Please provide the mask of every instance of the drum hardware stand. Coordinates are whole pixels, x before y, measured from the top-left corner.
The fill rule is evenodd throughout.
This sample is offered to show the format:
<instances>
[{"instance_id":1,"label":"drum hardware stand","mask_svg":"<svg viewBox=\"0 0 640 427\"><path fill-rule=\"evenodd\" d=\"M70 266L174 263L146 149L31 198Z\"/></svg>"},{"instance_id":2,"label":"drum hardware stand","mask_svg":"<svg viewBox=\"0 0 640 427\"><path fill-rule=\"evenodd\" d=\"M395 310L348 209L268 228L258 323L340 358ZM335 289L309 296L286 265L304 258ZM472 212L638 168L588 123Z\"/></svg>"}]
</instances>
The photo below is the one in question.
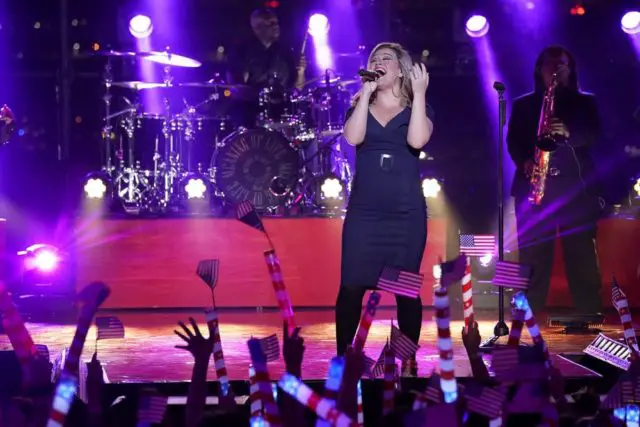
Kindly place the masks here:
<instances>
[{"instance_id":1,"label":"drum hardware stand","mask_svg":"<svg viewBox=\"0 0 640 427\"><path fill-rule=\"evenodd\" d=\"M105 111L104 126L102 132L105 154L105 169L108 174L111 174L113 170L111 139L112 127L111 122L112 116L110 110L112 96L110 90L113 80L111 59L108 56L107 58L103 75L103 80L105 87L105 92L103 99L105 106Z\"/></svg>"}]
</instances>

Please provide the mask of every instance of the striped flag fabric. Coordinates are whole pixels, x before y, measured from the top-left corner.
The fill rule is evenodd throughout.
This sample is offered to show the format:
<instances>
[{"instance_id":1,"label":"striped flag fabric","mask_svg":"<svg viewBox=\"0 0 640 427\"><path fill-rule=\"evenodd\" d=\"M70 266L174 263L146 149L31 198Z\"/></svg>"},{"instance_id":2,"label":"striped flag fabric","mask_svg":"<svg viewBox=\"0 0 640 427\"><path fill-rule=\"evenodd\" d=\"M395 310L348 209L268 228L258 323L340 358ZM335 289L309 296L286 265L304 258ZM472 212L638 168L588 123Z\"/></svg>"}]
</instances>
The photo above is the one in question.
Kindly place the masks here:
<instances>
[{"instance_id":1,"label":"striped flag fabric","mask_svg":"<svg viewBox=\"0 0 640 427\"><path fill-rule=\"evenodd\" d=\"M526 265L513 262L503 261L496 261L494 280L492 281L494 286L504 287L525 290L528 288L529 282L532 274L532 270L531 266Z\"/></svg>"},{"instance_id":2,"label":"striped flag fabric","mask_svg":"<svg viewBox=\"0 0 640 427\"><path fill-rule=\"evenodd\" d=\"M122 323L117 317L113 316L108 316L106 317L96 317L95 321L97 329L97 340L112 339L121 339L125 337L125 331L124 327Z\"/></svg>"},{"instance_id":3,"label":"striped flag fabric","mask_svg":"<svg viewBox=\"0 0 640 427\"><path fill-rule=\"evenodd\" d=\"M440 281L440 285L445 288L460 282L464 276L467 263L467 256L463 254L454 259L454 260L444 262L440 264L441 277Z\"/></svg>"},{"instance_id":4,"label":"striped flag fabric","mask_svg":"<svg viewBox=\"0 0 640 427\"><path fill-rule=\"evenodd\" d=\"M389 344L385 344L385 346L383 347L379 357L375 362L371 369L371 376L374 378L381 376L384 374L385 355L389 347Z\"/></svg>"},{"instance_id":5,"label":"striped flag fabric","mask_svg":"<svg viewBox=\"0 0 640 427\"><path fill-rule=\"evenodd\" d=\"M238 204L236 211L238 219L243 223L259 231L266 232L266 231L259 215L258 215L252 202L248 200L246 200Z\"/></svg>"},{"instance_id":6,"label":"striped flag fabric","mask_svg":"<svg viewBox=\"0 0 640 427\"><path fill-rule=\"evenodd\" d=\"M162 423L166 409L168 401L167 397L149 393L150 392L144 392L140 397L138 408L138 426L140 423L157 424Z\"/></svg>"},{"instance_id":7,"label":"striped flag fabric","mask_svg":"<svg viewBox=\"0 0 640 427\"><path fill-rule=\"evenodd\" d=\"M36 354L43 359L47 361L50 361L50 354L47 345L37 344L35 345L36 349Z\"/></svg>"},{"instance_id":8,"label":"striped flag fabric","mask_svg":"<svg viewBox=\"0 0 640 427\"><path fill-rule=\"evenodd\" d=\"M504 403L506 399L506 393L501 391L472 382L465 387L464 397L467 403L467 410L471 412L486 416L491 419L497 418L500 414Z\"/></svg>"},{"instance_id":9,"label":"striped flag fabric","mask_svg":"<svg viewBox=\"0 0 640 427\"><path fill-rule=\"evenodd\" d=\"M501 381L533 381L542 378L546 373L544 352L539 344L534 346L495 346L492 353L491 368L495 375L496 380Z\"/></svg>"},{"instance_id":10,"label":"striped flag fabric","mask_svg":"<svg viewBox=\"0 0 640 427\"><path fill-rule=\"evenodd\" d=\"M634 381L632 377L627 373L619 378L622 402L626 404L629 403L634 403L636 399L635 400L634 385Z\"/></svg>"},{"instance_id":11,"label":"striped flag fabric","mask_svg":"<svg viewBox=\"0 0 640 427\"><path fill-rule=\"evenodd\" d=\"M481 257L490 254L494 254L496 245L495 236L491 235L479 235L461 234L459 237L460 249L460 253L472 257Z\"/></svg>"},{"instance_id":12,"label":"striped flag fabric","mask_svg":"<svg viewBox=\"0 0 640 427\"><path fill-rule=\"evenodd\" d=\"M427 401L438 404L443 402L443 395L440 383L440 375L433 373L429 379L425 390L423 396ZM457 387L459 395L464 392L465 386L457 382Z\"/></svg>"},{"instance_id":13,"label":"striped flag fabric","mask_svg":"<svg viewBox=\"0 0 640 427\"><path fill-rule=\"evenodd\" d=\"M391 331L390 344L390 349L394 352L396 357L401 360L404 361L413 357L416 353L420 346L414 342L400 331L395 325L392 325Z\"/></svg>"},{"instance_id":14,"label":"striped flag fabric","mask_svg":"<svg viewBox=\"0 0 640 427\"><path fill-rule=\"evenodd\" d=\"M424 278L422 274L406 272L393 267L385 267L380 276L377 285L380 290L384 290L397 295L406 296L412 298L418 298Z\"/></svg>"},{"instance_id":15,"label":"striped flag fabric","mask_svg":"<svg viewBox=\"0 0 640 427\"><path fill-rule=\"evenodd\" d=\"M196 274L204 281L206 285L212 289L214 289L217 283L218 278L219 264L219 260L215 259L211 259L207 260L203 260L199 261L197 268Z\"/></svg>"},{"instance_id":16,"label":"striped flag fabric","mask_svg":"<svg viewBox=\"0 0 640 427\"><path fill-rule=\"evenodd\" d=\"M270 362L278 360L280 356L280 348L278 338L276 334L273 334L265 338L260 339L259 342L262 350L266 358L267 362Z\"/></svg>"},{"instance_id":17,"label":"striped flag fabric","mask_svg":"<svg viewBox=\"0 0 640 427\"><path fill-rule=\"evenodd\" d=\"M371 377L374 377L373 372L373 370L376 364L376 360L373 359L365 355L364 360L364 373Z\"/></svg>"}]
</instances>

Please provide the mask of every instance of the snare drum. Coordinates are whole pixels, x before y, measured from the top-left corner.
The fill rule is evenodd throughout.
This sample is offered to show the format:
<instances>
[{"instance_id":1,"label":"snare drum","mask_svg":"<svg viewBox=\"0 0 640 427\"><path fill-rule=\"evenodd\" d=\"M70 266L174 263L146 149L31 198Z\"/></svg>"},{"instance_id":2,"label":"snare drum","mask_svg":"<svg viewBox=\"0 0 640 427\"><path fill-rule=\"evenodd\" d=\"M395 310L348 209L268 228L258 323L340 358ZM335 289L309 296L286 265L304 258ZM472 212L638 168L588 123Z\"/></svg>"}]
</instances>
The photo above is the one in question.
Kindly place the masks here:
<instances>
[{"instance_id":1,"label":"snare drum","mask_svg":"<svg viewBox=\"0 0 640 427\"><path fill-rule=\"evenodd\" d=\"M300 160L298 154L286 137L279 132L267 129L244 129L233 133L223 140L214 154L211 163L211 171L217 191L227 200L235 204L248 200L252 201L257 210L261 210L281 206L297 184L300 174Z\"/></svg>"}]
</instances>

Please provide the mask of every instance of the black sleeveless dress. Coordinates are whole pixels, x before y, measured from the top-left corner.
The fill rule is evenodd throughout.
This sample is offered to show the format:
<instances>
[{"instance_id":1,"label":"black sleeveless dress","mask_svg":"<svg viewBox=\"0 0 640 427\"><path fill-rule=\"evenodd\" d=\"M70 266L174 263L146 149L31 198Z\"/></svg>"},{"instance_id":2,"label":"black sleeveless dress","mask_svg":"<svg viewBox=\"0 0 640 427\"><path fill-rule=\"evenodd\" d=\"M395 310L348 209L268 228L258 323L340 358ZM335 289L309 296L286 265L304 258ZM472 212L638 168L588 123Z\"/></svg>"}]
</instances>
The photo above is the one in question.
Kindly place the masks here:
<instances>
[{"instance_id":1,"label":"black sleeveless dress","mask_svg":"<svg viewBox=\"0 0 640 427\"><path fill-rule=\"evenodd\" d=\"M352 190L343 227L342 242L341 286L352 287L375 288L382 269L386 266L395 267L405 271L419 273L427 238L427 218L426 203L423 195L419 167L419 151L407 145L407 137L411 108L405 108L383 127L369 111L364 141L356 149L356 167ZM433 116L431 108L427 105L427 115L431 120ZM353 110L347 111L347 119Z\"/></svg>"}]
</instances>

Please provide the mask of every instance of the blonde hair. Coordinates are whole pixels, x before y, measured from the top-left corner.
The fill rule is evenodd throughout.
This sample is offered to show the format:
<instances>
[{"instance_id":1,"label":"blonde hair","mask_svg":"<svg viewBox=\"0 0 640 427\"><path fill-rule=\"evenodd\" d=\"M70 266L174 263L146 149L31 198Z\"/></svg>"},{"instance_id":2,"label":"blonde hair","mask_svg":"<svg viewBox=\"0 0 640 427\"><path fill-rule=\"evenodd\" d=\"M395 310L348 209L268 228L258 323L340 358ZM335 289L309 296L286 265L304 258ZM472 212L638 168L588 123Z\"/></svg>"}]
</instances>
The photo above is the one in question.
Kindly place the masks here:
<instances>
[{"instance_id":1,"label":"blonde hair","mask_svg":"<svg viewBox=\"0 0 640 427\"><path fill-rule=\"evenodd\" d=\"M400 92L398 95L406 106L411 107L413 99L413 93L411 79L410 77L413 65L413 62L409 53L399 43L383 42L375 46L371 52L367 61L367 65L371 64L373 58L377 52L383 49L389 49L394 53L398 62L402 75L400 78ZM360 91L352 99L351 105L355 107L360 97ZM376 95L375 91L371 96L369 103L371 104L375 99Z\"/></svg>"}]
</instances>

